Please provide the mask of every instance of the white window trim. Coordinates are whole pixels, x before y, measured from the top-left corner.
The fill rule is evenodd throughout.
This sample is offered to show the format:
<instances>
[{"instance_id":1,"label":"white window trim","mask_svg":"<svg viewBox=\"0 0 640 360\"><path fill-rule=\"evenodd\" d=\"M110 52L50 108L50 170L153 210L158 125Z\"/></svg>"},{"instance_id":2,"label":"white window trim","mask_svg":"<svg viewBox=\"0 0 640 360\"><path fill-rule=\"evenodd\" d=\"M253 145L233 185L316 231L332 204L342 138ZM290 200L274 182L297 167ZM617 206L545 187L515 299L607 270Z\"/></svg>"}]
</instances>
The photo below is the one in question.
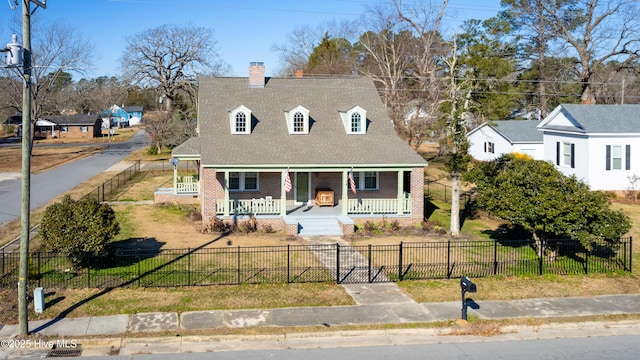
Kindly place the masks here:
<instances>
[{"instance_id":1,"label":"white window trim","mask_svg":"<svg viewBox=\"0 0 640 360\"><path fill-rule=\"evenodd\" d=\"M376 187L374 188L365 188L366 181L365 178L365 173L368 172L372 172L370 171L360 171L358 172L354 172L354 177L357 182L356 185L357 190L362 191L378 191L380 186L380 182L379 173L378 171L374 171L376 179Z\"/></svg>"},{"instance_id":2,"label":"white window trim","mask_svg":"<svg viewBox=\"0 0 640 360\"><path fill-rule=\"evenodd\" d=\"M346 132L348 134L366 134L367 128L367 121L366 110L359 106L355 106L347 111L340 111L340 115ZM356 132L352 132L351 122L351 118L353 113L359 113L361 121L360 131Z\"/></svg>"},{"instance_id":3,"label":"white window trim","mask_svg":"<svg viewBox=\"0 0 640 360\"><path fill-rule=\"evenodd\" d=\"M613 145L614 144L611 145L610 170L624 170L624 164L625 158L624 149L624 145L617 144ZM615 168L614 163L614 158L615 160L614 153L614 148L619 148L620 150L620 157L619 155L620 162L620 166L619 168Z\"/></svg>"},{"instance_id":4,"label":"white window trim","mask_svg":"<svg viewBox=\"0 0 640 360\"><path fill-rule=\"evenodd\" d=\"M488 141L486 142L485 143L485 153L490 153L494 154L495 152L495 143Z\"/></svg>"},{"instance_id":5,"label":"white window trim","mask_svg":"<svg viewBox=\"0 0 640 360\"><path fill-rule=\"evenodd\" d=\"M564 167L571 167L571 161L572 163L571 154L571 147L572 143L566 142L561 142L561 160L560 165ZM567 161L567 157L568 159L568 164Z\"/></svg>"},{"instance_id":6,"label":"white window trim","mask_svg":"<svg viewBox=\"0 0 640 360\"><path fill-rule=\"evenodd\" d=\"M260 187L259 172L255 172L256 174L256 189L246 189L245 186L245 180L246 172L230 172L229 174L229 178L231 178L231 173L239 173L239 189L232 189L229 185L229 191L232 192L258 192Z\"/></svg>"},{"instance_id":7,"label":"white window trim","mask_svg":"<svg viewBox=\"0 0 640 360\"><path fill-rule=\"evenodd\" d=\"M88 132L88 126L80 126L80 132L84 133Z\"/></svg>"},{"instance_id":8,"label":"white window trim","mask_svg":"<svg viewBox=\"0 0 640 360\"><path fill-rule=\"evenodd\" d=\"M306 108L300 105L298 105L290 110L285 112L285 118L287 125L288 132L293 135L308 134L310 126L309 125L310 120L309 119L309 115L310 111ZM303 131L294 131L294 117L297 112L301 112L304 118Z\"/></svg>"},{"instance_id":9,"label":"white window trim","mask_svg":"<svg viewBox=\"0 0 640 360\"><path fill-rule=\"evenodd\" d=\"M229 111L229 116L230 128L231 134L251 134L252 128L252 113L250 109L243 105L241 105ZM236 131L236 115L242 112L245 114L247 123L245 131Z\"/></svg>"}]
</instances>

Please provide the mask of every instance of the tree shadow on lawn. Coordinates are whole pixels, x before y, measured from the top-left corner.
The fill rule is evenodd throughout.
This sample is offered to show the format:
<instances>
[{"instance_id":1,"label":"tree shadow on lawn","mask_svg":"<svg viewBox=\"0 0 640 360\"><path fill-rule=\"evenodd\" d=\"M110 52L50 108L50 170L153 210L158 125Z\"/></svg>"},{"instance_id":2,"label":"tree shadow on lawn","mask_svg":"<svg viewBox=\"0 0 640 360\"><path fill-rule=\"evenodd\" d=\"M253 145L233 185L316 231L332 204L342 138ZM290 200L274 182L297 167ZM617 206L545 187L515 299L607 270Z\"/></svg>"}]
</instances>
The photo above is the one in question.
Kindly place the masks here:
<instances>
[{"instance_id":1,"label":"tree shadow on lawn","mask_svg":"<svg viewBox=\"0 0 640 360\"><path fill-rule=\"evenodd\" d=\"M52 320L29 332L33 333L41 331L55 324L66 317L72 312L83 305L108 293L117 288L124 288L136 283L141 279L176 262L205 247L222 239L230 234L230 232L220 233L216 238L189 251L167 262L145 272L123 283L116 287L110 287L102 289L101 291L74 304L61 312ZM128 241L133 239L123 240ZM158 244L157 240L153 239Z\"/></svg>"}]
</instances>

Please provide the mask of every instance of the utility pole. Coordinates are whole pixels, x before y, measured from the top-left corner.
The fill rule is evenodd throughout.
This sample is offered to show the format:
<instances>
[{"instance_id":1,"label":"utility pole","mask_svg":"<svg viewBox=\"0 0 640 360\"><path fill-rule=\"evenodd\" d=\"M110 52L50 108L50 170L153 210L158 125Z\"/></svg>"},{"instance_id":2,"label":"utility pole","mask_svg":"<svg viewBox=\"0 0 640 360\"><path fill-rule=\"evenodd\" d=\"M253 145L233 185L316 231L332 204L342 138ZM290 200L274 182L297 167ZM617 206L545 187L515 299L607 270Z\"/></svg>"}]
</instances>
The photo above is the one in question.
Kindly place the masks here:
<instances>
[{"instance_id":1,"label":"utility pole","mask_svg":"<svg viewBox=\"0 0 640 360\"><path fill-rule=\"evenodd\" d=\"M22 176L21 219L20 254L18 292L18 305L19 335L24 336L28 335L29 331L28 326L28 293L27 291L28 277L29 238L30 222L30 179L31 157L31 69L32 65L31 60L31 36L30 32L31 2L34 2L38 6L46 8L45 0L22 0L23 54L23 95L22 118Z\"/></svg>"}]
</instances>

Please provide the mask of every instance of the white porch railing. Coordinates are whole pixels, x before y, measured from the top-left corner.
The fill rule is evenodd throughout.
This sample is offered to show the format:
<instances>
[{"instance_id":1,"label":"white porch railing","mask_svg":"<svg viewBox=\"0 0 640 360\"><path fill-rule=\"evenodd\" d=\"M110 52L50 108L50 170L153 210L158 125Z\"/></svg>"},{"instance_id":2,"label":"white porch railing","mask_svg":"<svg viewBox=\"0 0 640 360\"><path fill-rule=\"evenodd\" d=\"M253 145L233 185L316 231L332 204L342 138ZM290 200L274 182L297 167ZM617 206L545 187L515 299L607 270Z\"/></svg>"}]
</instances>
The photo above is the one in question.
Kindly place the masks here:
<instances>
[{"instance_id":1,"label":"white porch railing","mask_svg":"<svg viewBox=\"0 0 640 360\"><path fill-rule=\"evenodd\" d=\"M280 214L281 208L281 199L249 199L247 200L229 200L229 214L241 214L245 215L250 214L259 215ZM224 200L216 200L216 212L219 216L224 214Z\"/></svg>"},{"instance_id":2,"label":"white porch railing","mask_svg":"<svg viewBox=\"0 0 640 360\"><path fill-rule=\"evenodd\" d=\"M199 193L199 181L195 180L193 176L183 176L178 178L178 182L176 182L176 194L193 193Z\"/></svg>"},{"instance_id":3,"label":"white porch railing","mask_svg":"<svg viewBox=\"0 0 640 360\"><path fill-rule=\"evenodd\" d=\"M176 192L177 194L190 193L199 193L199 185L198 181L193 183L176 183Z\"/></svg>"},{"instance_id":4,"label":"white porch railing","mask_svg":"<svg viewBox=\"0 0 640 360\"><path fill-rule=\"evenodd\" d=\"M398 213L398 199L392 198L394 199L349 199L347 211L348 214L394 214ZM411 198L410 197L402 199L402 213L406 214L411 212Z\"/></svg>"}]
</instances>

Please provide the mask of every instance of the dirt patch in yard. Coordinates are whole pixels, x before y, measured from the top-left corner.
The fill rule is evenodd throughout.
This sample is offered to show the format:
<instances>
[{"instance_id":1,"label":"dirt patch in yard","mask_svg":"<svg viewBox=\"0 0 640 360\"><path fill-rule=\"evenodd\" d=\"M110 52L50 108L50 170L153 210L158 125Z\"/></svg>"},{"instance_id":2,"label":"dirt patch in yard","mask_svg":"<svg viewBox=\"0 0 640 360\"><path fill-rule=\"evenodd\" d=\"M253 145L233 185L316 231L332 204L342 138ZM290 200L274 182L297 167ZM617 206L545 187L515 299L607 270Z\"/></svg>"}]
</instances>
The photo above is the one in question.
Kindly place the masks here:
<instances>
[{"instance_id":1,"label":"dirt patch in yard","mask_svg":"<svg viewBox=\"0 0 640 360\"><path fill-rule=\"evenodd\" d=\"M104 148L100 146L73 146L69 147L36 147L32 150L31 165L31 173L38 173L69 162L97 153ZM0 172L21 172L22 166L21 147L6 147L0 149Z\"/></svg>"},{"instance_id":2,"label":"dirt patch in yard","mask_svg":"<svg viewBox=\"0 0 640 360\"><path fill-rule=\"evenodd\" d=\"M134 232L129 234L128 238L146 240L147 244L157 241L157 247L165 249L181 249L203 247L219 247L240 246L244 247L255 246L275 246L291 243L283 233L277 234L236 234L232 233L227 235L200 233L201 221L190 221L181 213L176 213L163 207L150 205L113 205L115 212L125 212L127 219L123 221L123 227L127 226L128 221L135 222Z\"/></svg>"}]
</instances>

